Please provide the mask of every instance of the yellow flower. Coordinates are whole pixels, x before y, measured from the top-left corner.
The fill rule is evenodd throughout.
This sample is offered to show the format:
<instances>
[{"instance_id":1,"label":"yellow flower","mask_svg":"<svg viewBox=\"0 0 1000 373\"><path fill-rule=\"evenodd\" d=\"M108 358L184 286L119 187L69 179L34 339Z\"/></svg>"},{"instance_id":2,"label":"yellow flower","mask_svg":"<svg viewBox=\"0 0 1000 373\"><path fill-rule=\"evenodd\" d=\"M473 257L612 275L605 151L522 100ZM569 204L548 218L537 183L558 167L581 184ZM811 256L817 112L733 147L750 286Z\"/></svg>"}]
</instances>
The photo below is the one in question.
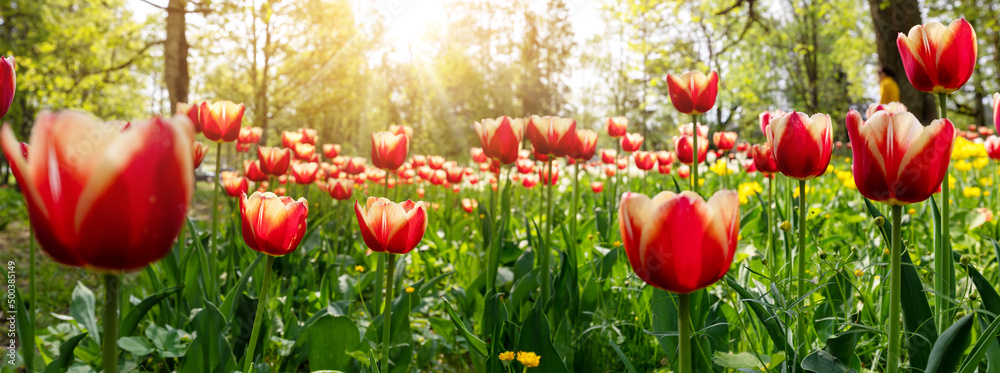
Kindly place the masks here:
<instances>
[{"instance_id":1,"label":"yellow flower","mask_svg":"<svg viewBox=\"0 0 1000 373\"><path fill-rule=\"evenodd\" d=\"M916 213L916 210L913 208L911 208L907 210L908 214L912 215Z\"/></svg>"},{"instance_id":2,"label":"yellow flower","mask_svg":"<svg viewBox=\"0 0 1000 373\"><path fill-rule=\"evenodd\" d=\"M863 276L864 273L862 269L858 269L854 272L855 276L859 277Z\"/></svg>"},{"instance_id":3,"label":"yellow flower","mask_svg":"<svg viewBox=\"0 0 1000 373\"><path fill-rule=\"evenodd\" d=\"M960 160L954 164L955 169L959 171L960 172L966 172L970 170L971 170L972 166L970 163L963 159L964 160Z\"/></svg>"},{"instance_id":4,"label":"yellow flower","mask_svg":"<svg viewBox=\"0 0 1000 373\"><path fill-rule=\"evenodd\" d=\"M845 163L851 163L851 158L849 157L845 157L844 160Z\"/></svg>"},{"instance_id":5,"label":"yellow flower","mask_svg":"<svg viewBox=\"0 0 1000 373\"><path fill-rule=\"evenodd\" d=\"M621 246L621 241L615 241L613 244L616 248Z\"/></svg>"},{"instance_id":6,"label":"yellow flower","mask_svg":"<svg viewBox=\"0 0 1000 373\"><path fill-rule=\"evenodd\" d=\"M502 361L510 361L514 359L516 354L512 351L507 351L499 354L499 359Z\"/></svg>"},{"instance_id":7,"label":"yellow flower","mask_svg":"<svg viewBox=\"0 0 1000 373\"><path fill-rule=\"evenodd\" d=\"M739 184L737 189L738 193L739 202L741 205L749 202L750 198L754 196L756 193L760 193L764 191L764 189L759 182L746 182Z\"/></svg>"},{"instance_id":8,"label":"yellow flower","mask_svg":"<svg viewBox=\"0 0 1000 373\"><path fill-rule=\"evenodd\" d=\"M980 188L976 187L965 187L963 190L963 194L966 198L970 198L979 197L983 194Z\"/></svg>"},{"instance_id":9,"label":"yellow flower","mask_svg":"<svg viewBox=\"0 0 1000 373\"><path fill-rule=\"evenodd\" d=\"M530 368L537 367L540 361L540 356L532 352L527 352L519 351L517 354L517 360L526 367Z\"/></svg>"},{"instance_id":10,"label":"yellow flower","mask_svg":"<svg viewBox=\"0 0 1000 373\"><path fill-rule=\"evenodd\" d=\"M827 170L826 168L826 173L828 173L833 172L834 168L833 165L828 165Z\"/></svg>"},{"instance_id":11,"label":"yellow flower","mask_svg":"<svg viewBox=\"0 0 1000 373\"><path fill-rule=\"evenodd\" d=\"M710 166L710 170L718 175L725 175L734 174L733 170L729 169L727 164L725 160L719 158L715 164Z\"/></svg>"},{"instance_id":12,"label":"yellow flower","mask_svg":"<svg viewBox=\"0 0 1000 373\"><path fill-rule=\"evenodd\" d=\"M360 265L356 265L354 269L358 272L364 272L364 267Z\"/></svg>"},{"instance_id":13,"label":"yellow flower","mask_svg":"<svg viewBox=\"0 0 1000 373\"><path fill-rule=\"evenodd\" d=\"M793 197L796 197L796 199L799 195L799 188L797 187L793 189ZM805 190L807 194L807 196L811 193L813 189L811 186L807 185L806 186Z\"/></svg>"},{"instance_id":14,"label":"yellow flower","mask_svg":"<svg viewBox=\"0 0 1000 373\"><path fill-rule=\"evenodd\" d=\"M984 167L989 164L989 158L987 157L978 157L972 163L974 168L978 170L983 168Z\"/></svg>"},{"instance_id":15,"label":"yellow flower","mask_svg":"<svg viewBox=\"0 0 1000 373\"><path fill-rule=\"evenodd\" d=\"M950 175L948 176L949 184L949 188L955 188L955 187L957 180L956 178Z\"/></svg>"},{"instance_id":16,"label":"yellow flower","mask_svg":"<svg viewBox=\"0 0 1000 373\"><path fill-rule=\"evenodd\" d=\"M979 185L988 187L993 185L993 181L992 178L988 177L981 177L983 178L979 178L978 183L979 181Z\"/></svg>"},{"instance_id":17,"label":"yellow flower","mask_svg":"<svg viewBox=\"0 0 1000 373\"><path fill-rule=\"evenodd\" d=\"M406 293L412 293L416 290L412 287L406 287L405 289Z\"/></svg>"}]
</instances>

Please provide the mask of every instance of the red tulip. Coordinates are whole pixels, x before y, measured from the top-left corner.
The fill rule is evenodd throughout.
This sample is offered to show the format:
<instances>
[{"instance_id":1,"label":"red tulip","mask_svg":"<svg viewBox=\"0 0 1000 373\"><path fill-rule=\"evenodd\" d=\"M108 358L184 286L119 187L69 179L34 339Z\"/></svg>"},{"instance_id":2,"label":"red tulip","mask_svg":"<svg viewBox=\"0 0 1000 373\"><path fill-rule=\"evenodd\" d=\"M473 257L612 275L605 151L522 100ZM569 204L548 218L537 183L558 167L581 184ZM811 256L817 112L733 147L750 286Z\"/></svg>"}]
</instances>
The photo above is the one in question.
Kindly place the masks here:
<instances>
[{"instance_id":1,"label":"red tulip","mask_svg":"<svg viewBox=\"0 0 1000 373\"><path fill-rule=\"evenodd\" d=\"M754 160L753 159L749 159L747 160L743 160L742 163L745 172L748 173L752 173L757 172L757 168Z\"/></svg>"},{"instance_id":2,"label":"red tulip","mask_svg":"<svg viewBox=\"0 0 1000 373\"><path fill-rule=\"evenodd\" d=\"M524 129L524 124L522 119L512 119L506 116L503 116L495 119L486 118L479 122L475 122L474 126L480 139L483 150L488 157L498 160L504 164L509 164L514 162L518 157L520 145Z\"/></svg>"},{"instance_id":3,"label":"red tulip","mask_svg":"<svg viewBox=\"0 0 1000 373\"><path fill-rule=\"evenodd\" d=\"M470 149L470 154L473 162L478 163L483 163L487 162L488 158L482 148L474 147Z\"/></svg>"},{"instance_id":4,"label":"red tulip","mask_svg":"<svg viewBox=\"0 0 1000 373\"><path fill-rule=\"evenodd\" d=\"M474 199L463 198L461 201L462 208L468 213L472 213L478 206L478 202Z\"/></svg>"},{"instance_id":5,"label":"red tulip","mask_svg":"<svg viewBox=\"0 0 1000 373\"><path fill-rule=\"evenodd\" d=\"M674 136L675 155L679 161L685 164L692 164L694 155L693 152L693 140L691 136ZM700 136L698 146L698 162L699 164L705 161L708 150L708 139Z\"/></svg>"},{"instance_id":6,"label":"red tulip","mask_svg":"<svg viewBox=\"0 0 1000 373\"><path fill-rule=\"evenodd\" d=\"M650 170L656 165L656 161L652 153L644 151L638 151L633 154L634 162L637 168L641 170L646 171Z\"/></svg>"},{"instance_id":7,"label":"red tulip","mask_svg":"<svg viewBox=\"0 0 1000 373\"><path fill-rule=\"evenodd\" d=\"M349 179L329 179L327 182L327 191L331 196L333 198L337 200L346 200L350 198L352 194L355 182Z\"/></svg>"},{"instance_id":8,"label":"red tulip","mask_svg":"<svg viewBox=\"0 0 1000 373\"><path fill-rule=\"evenodd\" d=\"M295 147L291 149L294 153L296 159L306 161L310 161L316 158L315 151L316 150L314 145L306 143L300 143L295 145Z\"/></svg>"},{"instance_id":9,"label":"red tulip","mask_svg":"<svg viewBox=\"0 0 1000 373\"><path fill-rule=\"evenodd\" d=\"M602 163L607 164L616 164L617 154L616 150L612 149L601 149L601 157Z\"/></svg>"},{"instance_id":10,"label":"red tulip","mask_svg":"<svg viewBox=\"0 0 1000 373\"><path fill-rule=\"evenodd\" d=\"M428 165L431 169L438 170L442 169L446 160L445 159L444 157L438 156L428 156Z\"/></svg>"},{"instance_id":11,"label":"red tulip","mask_svg":"<svg viewBox=\"0 0 1000 373\"><path fill-rule=\"evenodd\" d=\"M13 101L16 88L16 83L15 60L13 56L8 57L0 57L0 118L6 115Z\"/></svg>"},{"instance_id":12,"label":"red tulip","mask_svg":"<svg viewBox=\"0 0 1000 373\"><path fill-rule=\"evenodd\" d=\"M530 139L536 154L543 155L551 155L557 157L564 157L574 150L577 142L576 127L576 121L570 118L552 117L549 116L541 117L534 115L529 120L526 131L526 135Z\"/></svg>"},{"instance_id":13,"label":"red tulip","mask_svg":"<svg viewBox=\"0 0 1000 373\"><path fill-rule=\"evenodd\" d=\"M409 140L407 136L394 134L387 132L378 132L372 134L372 144L371 157L373 165L378 168L385 170L395 170L402 166L406 159L409 149Z\"/></svg>"},{"instance_id":14,"label":"red tulip","mask_svg":"<svg viewBox=\"0 0 1000 373\"><path fill-rule=\"evenodd\" d=\"M256 182L260 182L268 180L269 176L261 170L259 161L244 160L244 175L251 181Z\"/></svg>"},{"instance_id":15,"label":"red tulip","mask_svg":"<svg viewBox=\"0 0 1000 373\"><path fill-rule=\"evenodd\" d=\"M443 185L447 180L447 173L443 170L434 170L430 175L429 181L435 185Z\"/></svg>"},{"instance_id":16,"label":"red tulip","mask_svg":"<svg viewBox=\"0 0 1000 373\"><path fill-rule=\"evenodd\" d=\"M242 233L244 241L251 249L271 256L281 256L296 250L306 231L308 211L308 203L304 198L300 198L296 201L291 198L269 193L254 192L249 198L243 193L240 203L240 208L242 220Z\"/></svg>"},{"instance_id":17,"label":"red tulip","mask_svg":"<svg viewBox=\"0 0 1000 373\"><path fill-rule=\"evenodd\" d=\"M249 186L247 178L230 174L223 173L222 182L223 187L228 196L235 198L240 197L248 192Z\"/></svg>"},{"instance_id":18,"label":"red tulip","mask_svg":"<svg viewBox=\"0 0 1000 373\"><path fill-rule=\"evenodd\" d=\"M735 145L737 138L737 132L720 132L722 131L713 133L713 141L717 148L721 150L727 151L732 149Z\"/></svg>"},{"instance_id":19,"label":"red tulip","mask_svg":"<svg viewBox=\"0 0 1000 373\"><path fill-rule=\"evenodd\" d=\"M464 169L460 167L449 167L446 171L446 180L450 183L461 183L464 177Z\"/></svg>"},{"instance_id":20,"label":"red tulip","mask_svg":"<svg viewBox=\"0 0 1000 373\"><path fill-rule=\"evenodd\" d=\"M526 188L530 189L537 185L539 183L540 179L538 176L534 175L524 175L523 179L522 180L522 185Z\"/></svg>"},{"instance_id":21,"label":"red tulip","mask_svg":"<svg viewBox=\"0 0 1000 373\"><path fill-rule=\"evenodd\" d=\"M237 138L237 142L241 144L251 144L256 143L259 138L255 139L254 128L252 127L241 127Z\"/></svg>"},{"instance_id":22,"label":"red tulip","mask_svg":"<svg viewBox=\"0 0 1000 373\"><path fill-rule=\"evenodd\" d=\"M195 133L201 133L203 127L199 111L200 107L203 102L195 102L190 104L182 102L178 102L176 107L177 111L176 115L177 114L186 116L192 123L194 127Z\"/></svg>"},{"instance_id":23,"label":"red tulip","mask_svg":"<svg viewBox=\"0 0 1000 373\"><path fill-rule=\"evenodd\" d=\"M756 168L759 171L763 173L772 174L778 172L778 168L770 147L767 143L762 144L754 144L750 152Z\"/></svg>"},{"instance_id":24,"label":"red tulip","mask_svg":"<svg viewBox=\"0 0 1000 373\"><path fill-rule=\"evenodd\" d=\"M476 185L480 180L479 176L475 174L468 176L468 180L471 185Z\"/></svg>"},{"instance_id":25,"label":"red tulip","mask_svg":"<svg viewBox=\"0 0 1000 373\"><path fill-rule=\"evenodd\" d=\"M367 159L360 157L353 157L348 159L343 168L343 171L349 174L353 175L357 175L363 173L366 169Z\"/></svg>"},{"instance_id":26,"label":"red tulip","mask_svg":"<svg viewBox=\"0 0 1000 373\"><path fill-rule=\"evenodd\" d=\"M767 137L775 161L782 174L798 180L808 180L824 174L830 162L832 151L832 133L830 117L825 114L814 114L811 118L803 113L793 111L781 117L772 119L768 127Z\"/></svg>"},{"instance_id":27,"label":"red tulip","mask_svg":"<svg viewBox=\"0 0 1000 373\"><path fill-rule=\"evenodd\" d=\"M627 133L628 125L628 121L626 117L612 117L608 118L607 125L607 132L610 137L615 138L622 137Z\"/></svg>"},{"instance_id":28,"label":"red tulip","mask_svg":"<svg viewBox=\"0 0 1000 373\"><path fill-rule=\"evenodd\" d=\"M323 153L326 158L332 159L336 157L340 154L341 150L341 144L323 144L322 149L323 149Z\"/></svg>"},{"instance_id":29,"label":"red tulip","mask_svg":"<svg viewBox=\"0 0 1000 373\"><path fill-rule=\"evenodd\" d=\"M659 165L668 165L668 166L672 164L674 159L674 153L667 151L657 151L655 155L656 155L657 161Z\"/></svg>"},{"instance_id":30,"label":"red tulip","mask_svg":"<svg viewBox=\"0 0 1000 373\"><path fill-rule=\"evenodd\" d=\"M679 76L668 74L667 79L668 90L672 104L680 113L697 115L709 111L715 104L718 91L718 74L714 71L707 76L700 72L696 72L688 71Z\"/></svg>"},{"instance_id":31,"label":"red tulip","mask_svg":"<svg viewBox=\"0 0 1000 373\"><path fill-rule=\"evenodd\" d=\"M627 168L629 159L627 158L619 158L616 163L618 169L620 170L624 170Z\"/></svg>"},{"instance_id":32,"label":"red tulip","mask_svg":"<svg viewBox=\"0 0 1000 373\"><path fill-rule=\"evenodd\" d=\"M262 172L274 176L278 176L286 174L292 158L292 152L289 148L258 147L258 153L259 165Z\"/></svg>"},{"instance_id":33,"label":"red tulip","mask_svg":"<svg viewBox=\"0 0 1000 373\"><path fill-rule=\"evenodd\" d=\"M591 130L577 130L576 134L577 138L577 143L569 155L570 159L582 160L584 161L593 158L596 152L597 133Z\"/></svg>"},{"instance_id":34,"label":"red tulip","mask_svg":"<svg viewBox=\"0 0 1000 373\"><path fill-rule=\"evenodd\" d=\"M27 159L30 146L28 143L21 142L20 144L20 148L24 158Z\"/></svg>"},{"instance_id":35,"label":"red tulip","mask_svg":"<svg viewBox=\"0 0 1000 373\"><path fill-rule=\"evenodd\" d=\"M202 128L203 133L207 139L217 142L222 143L232 142L237 140L242 122L245 108L243 104L235 104L230 101L221 101L213 103L202 102L198 110L198 113Z\"/></svg>"},{"instance_id":36,"label":"red tulip","mask_svg":"<svg viewBox=\"0 0 1000 373\"><path fill-rule=\"evenodd\" d=\"M403 125L390 125L388 131L389 132L398 135L404 135L408 137L413 137L413 129L411 126Z\"/></svg>"},{"instance_id":37,"label":"red tulip","mask_svg":"<svg viewBox=\"0 0 1000 373\"><path fill-rule=\"evenodd\" d=\"M192 145L193 155L193 167L197 169L203 161L209 150L209 146L203 143L195 141Z\"/></svg>"},{"instance_id":38,"label":"red tulip","mask_svg":"<svg viewBox=\"0 0 1000 373\"><path fill-rule=\"evenodd\" d=\"M643 140L643 135L636 133L626 133L620 140L620 144L623 151L627 153L631 153L637 151L641 147Z\"/></svg>"},{"instance_id":39,"label":"red tulip","mask_svg":"<svg viewBox=\"0 0 1000 373\"><path fill-rule=\"evenodd\" d=\"M679 131L681 136L690 136L693 134L694 130L693 130L695 125L693 123L689 123L684 125L679 126ZM697 124L698 135L702 138L707 138L709 129L707 125Z\"/></svg>"},{"instance_id":40,"label":"red tulip","mask_svg":"<svg viewBox=\"0 0 1000 373\"><path fill-rule=\"evenodd\" d=\"M316 181L319 169L319 164L312 162L308 162L306 163L297 163L292 165L292 174L294 177L296 183L304 185L307 184L311 184Z\"/></svg>"},{"instance_id":41,"label":"red tulip","mask_svg":"<svg viewBox=\"0 0 1000 373\"><path fill-rule=\"evenodd\" d=\"M897 113L907 111L907 107L901 103L897 102L891 102L887 104L874 103L870 104L866 111L865 118L871 118L875 112L880 111L888 111L892 113Z\"/></svg>"},{"instance_id":42,"label":"red tulip","mask_svg":"<svg viewBox=\"0 0 1000 373\"><path fill-rule=\"evenodd\" d=\"M516 166L518 173L523 174L529 174L535 172L535 162L529 159L518 159L516 162Z\"/></svg>"},{"instance_id":43,"label":"red tulip","mask_svg":"<svg viewBox=\"0 0 1000 373\"><path fill-rule=\"evenodd\" d=\"M739 152L746 152L749 148L749 144L745 142L739 142L736 146L736 150Z\"/></svg>"},{"instance_id":44,"label":"red tulip","mask_svg":"<svg viewBox=\"0 0 1000 373\"><path fill-rule=\"evenodd\" d=\"M983 144L990 158L996 160L1000 160L1000 137L993 135L985 139Z\"/></svg>"},{"instance_id":45,"label":"red tulip","mask_svg":"<svg viewBox=\"0 0 1000 373\"><path fill-rule=\"evenodd\" d=\"M419 202L407 201L397 204L385 198L379 198L369 197L364 208L356 201L355 210L363 239L370 250L377 252L386 252L392 254L405 254L412 250L421 240L426 230L427 224L426 202Z\"/></svg>"},{"instance_id":46,"label":"red tulip","mask_svg":"<svg viewBox=\"0 0 1000 373\"><path fill-rule=\"evenodd\" d=\"M595 193L601 193L603 190L604 186L603 182L595 181L590 183L591 190Z\"/></svg>"},{"instance_id":47,"label":"red tulip","mask_svg":"<svg viewBox=\"0 0 1000 373\"><path fill-rule=\"evenodd\" d=\"M846 125L851 141L860 145L853 148L853 172L858 191L867 198L893 205L904 205L925 200L933 194L946 176L956 130L948 119L936 120L924 128L912 113L904 112L895 114L885 111L878 112L866 121L862 120L860 113L852 109L847 116Z\"/></svg>"},{"instance_id":48,"label":"red tulip","mask_svg":"<svg viewBox=\"0 0 1000 373\"><path fill-rule=\"evenodd\" d=\"M938 22L913 26L907 35L899 33L897 39L897 45L907 77L914 88L921 91L938 94L943 93L947 94L957 90L969 80L973 73L976 63L978 49L975 30L963 17L954 21L947 27Z\"/></svg>"},{"instance_id":49,"label":"red tulip","mask_svg":"<svg viewBox=\"0 0 1000 373\"><path fill-rule=\"evenodd\" d=\"M185 118L156 118L136 122L125 132L114 126L99 122L89 114L73 111L53 113L42 111L32 127L31 142L32 156L27 159L9 124L0 129L0 143L13 173L25 196L29 217L41 247L56 261L63 264L115 272L138 269L160 259L169 252L183 223L193 194L194 178L192 157L193 129Z\"/></svg>"},{"instance_id":50,"label":"red tulip","mask_svg":"<svg viewBox=\"0 0 1000 373\"><path fill-rule=\"evenodd\" d=\"M677 173L677 175L683 179L687 179L690 175L690 167L687 165L682 165L678 168Z\"/></svg>"},{"instance_id":51,"label":"red tulip","mask_svg":"<svg viewBox=\"0 0 1000 373\"><path fill-rule=\"evenodd\" d=\"M788 113L781 110L777 110L773 112L766 111L759 114L759 123L762 133L766 136L768 132L767 128L769 124L772 119L781 117Z\"/></svg>"},{"instance_id":52,"label":"red tulip","mask_svg":"<svg viewBox=\"0 0 1000 373\"><path fill-rule=\"evenodd\" d=\"M539 180L542 185L554 185L558 182L559 174L559 168L554 165L552 167L552 173L550 178L548 167L543 167L539 168L538 172Z\"/></svg>"},{"instance_id":53,"label":"red tulip","mask_svg":"<svg viewBox=\"0 0 1000 373\"><path fill-rule=\"evenodd\" d=\"M671 164L659 164L658 167L658 172L663 175L667 175L670 174L672 168Z\"/></svg>"},{"instance_id":54,"label":"red tulip","mask_svg":"<svg viewBox=\"0 0 1000 373\"><path fill-rule=\"evenodd\" d=\"M313 145L315 146L317 142L318 132L317 130L308 128L300 128L300 132L302 136L301 141L303 143Z\"/></svg>"},{"instance_id":55,"label":"red tulip","mask_svg":"<svg viewBox=\"0 0 1000 373\"><path fill-rule=\"evenodd\" d=\"M606 165L604 168L604 173L606 177L610 178L615 176L617 171L617 167L614 165Z\"/></svg>"},{"instance_id":56,"label":"red tulip","mask_svg":"<svg viewBox=\"0 0 1000 373\"><path fill-rule=\"evenodd\" d=\"M739 199L736 191L722 190L715 193L707 202L694 192L687 191L677 194L668 191L660 193L652 199L642 194L628 192L622 198L619 210L620 232L628 260L636 275L652 286L672 292L685 294L707 287L720 279L728 272L736 251L740 225L739 216Z\"/></svg>"},{"instance_id":57,"label":"red tulip","mask_svg":"<svg viewBox=\"0 0 1000 373\"><path fill-rule=\"evenodd\" d=\"M303 142L303 134L299 131L289 132L291 131L283 131L282 136L282 146L289 149L295 149L296 145Z\"/></svg>"}]
</instances>

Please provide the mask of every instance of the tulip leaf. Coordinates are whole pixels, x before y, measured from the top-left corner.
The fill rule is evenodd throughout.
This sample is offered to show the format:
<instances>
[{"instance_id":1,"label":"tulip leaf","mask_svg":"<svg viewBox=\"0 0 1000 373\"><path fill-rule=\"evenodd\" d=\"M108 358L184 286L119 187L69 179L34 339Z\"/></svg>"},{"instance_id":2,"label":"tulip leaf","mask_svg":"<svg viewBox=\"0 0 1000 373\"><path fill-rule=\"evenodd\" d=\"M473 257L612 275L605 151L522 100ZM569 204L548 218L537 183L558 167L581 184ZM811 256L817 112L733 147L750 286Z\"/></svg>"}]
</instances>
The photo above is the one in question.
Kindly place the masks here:
<instances>
[{"instance_id":1,"label":"tulip leaf","mask_svg":"<svg viewBox=\"0 0 1000 373\"><path fill-rule=\"evenodd\" d=\"M790 352L795 350L787 343L785 332L786 328L777 316L764 306L762 302L747 290L738 284L736 280L727 275L725 278L726 283L739 295L742 300L756 316L764 326L768 333L777 350Z\"/></svg>"},{"instance_id":2,"label":"tulip leaf","mask_svg":"<svg viewBox=\"0 0 1000 373\"><path fill-rule=\"evenodd\" d=\"M136 331L136 329L143 316L154 306L167 297L176 293L182 290L184 286L180 285L174 287L163 289L151 295L132 308L122 320L120 324L120 329L119 336L132 336Z\"/></svg>"},{"instance_id":3,"label":"tulip leaf","mask_svg":"<svg viewBox=\"0 0 1000 373\"><path fill-rule=\"evenodd\" d=\"M987 326L979 337L976 343L970 353L962 362L958 371L960 373L973 373L978 368L979 363L987 352L989 345L996 343L996 336L1000 327L1000 316ZM985 320L981 314L980 315L980 320Z\"/></svg>"},{"instance_id":4,"label":"tulip leaf","mask_svg":"<svg viewBox=\"0 0 1000 373\"><path fill-rule=\"evenodd\" d=\"M85 328L91 338L100 345L101 344L100 333L96 323L95 312L95 297L92 291L80 282L78 282L72 293L72 297L70 313L75 320ZM102 322L109 322L107 319Z\"/></svg>"},{"instance_id":5,"label":"tulip leaf","mask_svg":"<svg viewBox=\"0 0 1000 373\"><path fill-rule=\"evenodd\" d=\"M35 361L36 346L35 339L35 316L34 312L28 311L21 297L20 291L14 286L14 301L16 305L15 312L15 320L23 320L23 322L16 322L15 326L19 342L19 346L30 345L32 348L21 348L22 356L26 361ZM31 306L35 308L35 302Z\"/></svg>"},{"instance_id":6,"label":"tulip leaf","mask_svg":"<svg viewBox=\"0 0 1000 373\"><path fill-rule=\"evenodd\" d=\"M357 350L361 343L361 335L355 323L346 316L334 316L327 314L317 320L309 327L304 335L308 351L309 367L311 371L324 370L351 371L355 363L353 358L347 352Z\"/></svg>"},{"instance_id":7,"label":"tulip leaf","mask_svg":"<svg viewBox=\"0 0 1000 373\"><path fill-rule=\"evenodd\" d=\"M815 373L843 373L852 372L856 373L857 371L845 365L838 359L824 350L818 350L807 356L802 360L801 365L804 371Z\"/></svg>"},{"instance_id":8,"label":"tulip leaf","mask_svg":"<svg viewBox=\"0 0 1000 373\"><path fill-rule=\"evenodd\" d=\"M70 367L75 360L74 352L80 341L88 334L85 332L73 336L61 343L59 347L59 356L47 365L43 373L65 373Z\"/></svg>"},{"instance_id":9,"label":"tulip leaf","mask_svg":"<svg viewBox=\"0 0 1000 373\"><path fill-rule=\"evenodd\" d=\"M544 305L537 303L522 324L518 341L518 351L525 351L534 352L543 358L539 359L538 372L557 373L568 373L568 371L552 342L549 323L543 312Z\"/></svg>"},{"instance_id":10,"label":"tulip leaf","mask_svg":"<svg viewBox=\"0 0 1000 373\"><path fill-rule=\"evenodd\" d=\"M235 310L235 302L238 294L241 294L246 286L248 280L254 272L255 269L262 259L264 258L265 254L259 252L255 259L244 271L239 281L234 288L230 289L225 298L220 309L220 310L227 320L231 321Z\"/></svg>"},{"instance_id":11,"label":"tulip leaf","mask_svg":"<svg viewBox=\"0 0 1000 373\"><path fill-rule=\"evenodd\" d=\"M484 357L488 356L486 343L479 338L473 333L469 329L464 321L454 310L450 302L446 298L441 298L444 303L443 308L445 309L454 325L461 333L463 337L467 340L473 351L477 352L480 356Z\"/></svg>"},{"instance_id":12,"label":"tulip leaf","mask_svg":"<svg viewBox=\"0 0 1000 373\"><path fill-rule=\"evenodd\" d=\"M223 331L226 324L225 318L217 308L209 301L205 299L204 308L194 315L191 324L196 336L189 346L184 358L180 362L178 373L232 373L236 368L236 362L230 345Z\"/></svg>"},{"instance_id":13,"label":"tulip leaf","mask_svg":"<svg viewBox=\"0 0 1000 373\"><path fill-rule=\"evenodd\" d=\"M904 244L901 243L903 253L901 257L901 307L904 327L907 331L907 352L910 359L910 366L916 369L922 369L927 366L928 358L932 348L938 337L934 319L919 275L916 271ZM889 242L893 226L868 198L864 198L867 209L872 218L882 217L884 221L881 232L885 242Z\"/></svg>"},{"instance_id":14,"label":"tulip leaf","mask_svg":"<svg viewBox=\"0 0 1000 373\"><path fill-rule=\"evenodd\" d=\"M960 319L943 332L934 345L929 357L927 366L926 373L946 373L955 372L970 341L970 336L975 314L970 313Z\"/></svg>"},{"instance_id":15,"label":"tulip leaf","mask_svg":"<svg viewBox=\"0 0 1000 373\"><path fill-rule=\"evenodd\" d=\"M609 345L611 346L618 356L619 358L626 367L629 373L637 373L636 369L626 355L614 341L613 339L609 337L608 340Z\"/></svg>"}]
</instances>

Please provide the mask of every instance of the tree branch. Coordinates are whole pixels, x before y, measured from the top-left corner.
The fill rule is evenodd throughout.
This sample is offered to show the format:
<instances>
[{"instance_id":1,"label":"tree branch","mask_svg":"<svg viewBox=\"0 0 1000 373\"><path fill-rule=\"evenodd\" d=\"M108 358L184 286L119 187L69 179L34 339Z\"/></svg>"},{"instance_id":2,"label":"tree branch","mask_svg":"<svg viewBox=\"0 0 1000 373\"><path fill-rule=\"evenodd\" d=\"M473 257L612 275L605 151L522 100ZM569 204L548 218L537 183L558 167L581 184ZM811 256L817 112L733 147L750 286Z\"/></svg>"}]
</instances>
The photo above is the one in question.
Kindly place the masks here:
<instances>
[{"instance_id":1,"label":"tree branch","mask_svg":"<svg viewBox=\"0 0 1000 373\"><path fill-rule=\"evenodd\" d=\"M158 5L147 0L139 0L149 5L160 9L167 10L168 10L168 8L163 6Z\"/></svg>"}]
</instances>

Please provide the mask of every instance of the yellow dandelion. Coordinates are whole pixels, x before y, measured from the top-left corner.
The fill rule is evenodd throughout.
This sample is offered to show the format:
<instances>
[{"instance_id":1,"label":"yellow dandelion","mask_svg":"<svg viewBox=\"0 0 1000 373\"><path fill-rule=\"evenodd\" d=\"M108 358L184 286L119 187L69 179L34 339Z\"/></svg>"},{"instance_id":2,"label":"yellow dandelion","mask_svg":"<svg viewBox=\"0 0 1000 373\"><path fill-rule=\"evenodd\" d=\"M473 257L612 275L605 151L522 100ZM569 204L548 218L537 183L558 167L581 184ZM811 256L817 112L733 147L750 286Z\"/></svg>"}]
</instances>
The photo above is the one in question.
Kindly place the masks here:
<instances>
[{"instance_id":1,"label":"yellow dandelion","mask_svg":"<svg viewBox=\"0 0 1000 373\"><path fill-rule=\"evenodd\" d=\"M993 181L992 178L988 177L983 177L978 179L978 181L979 185L988 187L993 185Z\"/></svg>"},{"instance_id":2,"label":"yellow dandelion","mask_svg":"<svg viewBox=\"0 0 1000 373\"><path fill-rule=\"evenodd\" d=\"M737 189L739 201L741 205L749 202L756 194L764 191L764 189L759 182L747 182L739 184Z\"/></svg>"},{"instance_id":3,"label":"yellow dandelion","mask_svg":"<svg viewBox=\"0 0 1000 373\"><path fill-rule=\"evenodd\" d=\"M526 367L529 368L538 367L540 360L540 356L533 352L529 352L519 351L517 354L517 360Z\"/></svg>"},{"instance_id":4,"label":"yellow dandelion","mask_svg":"<svg viewBox=\"0 0 1000 373\"><path fill-rule=\"evenodd\" d=\"M845 157L844 160L845 163L851 163L851 158L849 157Z\"/></svg>"},{"instance_id":5,"label":"yellow dandelion","mask_svg":"<svg viewBox=\"0 0 1000 373\"><path fill-rule=\"evenodd\" d=\"M954 163L954 165L955 169L960 172L966 172L972 169L972 164L971 164L964 159Z\"/></svg>"},{"instance_id":6,"label":"yellow dandelion","mask_svg":"<svg viewBox=\"0 0 1000 373\"><path fill-rule=\"evenodd\" d=\"M912 215L916 213L916 210L913 208L911 208L907 210L908 214Z\"/></svg>"},{"instance_id":7,"label":"yellow dandelion","mask_svg":"<svg viewBox=\"0 0 1000 373\"><path fill-rule=\"evenodd\" d=\"M987 157L977 157L972 163L973 167L978 170L982 169L983 168L987 165L989 164L989 158Z\"/></svg>"},{"instance_id":8,"label":"yellow dandelion","mask_svg":"<svg viewBox=\"0 0 1000 373\"><path fill-rule=\"evenodd\" d=\"M409 286L405 288L406 293L412 293L416 290L412 287L409 287Z\"/></svg>"},{"instance_id":9,"label":"yellow dandelion","mask_svg":"<svg viewBox=\"0 0 1000 373\"><path fill-rule=\"evenodd\" d=\"M364 272L364 267L360 265L357 265L354 267L355 271L360 272Z\"/></svg>"},{"instance_id":10,"label":"yellow dandelion","mask_svg":"<svg viewBox=\"0 0 1000 373\"><path fill-rule=\"evenodd\" d=\"M864 272L862 269L856 269L854 272L854 273L856 277L860 277L863 276Z\"/></svg>"},{"instance_id":11,"label":"yellow dandelion","mask_svg":"<svg viewBox=\"0 0 1000 373\"><path fill-rule=\"evenodd\" d=\"M884 255L889 255L890 253L890 252L889 248L885 248L883 252Z\"/></svg>"},{"instance_id":12,"label":"yellow dandelion","mask_svg":"<svg viewBox=\"0 0 1000 373\"><path fill-rule=\"evenodd\" d=\"M512 351L507 351L499 354L499 359L502 361L510 361L514 359L516 354Z\"/></svg>"},{"instance_id":13,"label":"yellow dandelion","mask_svg":"<svg viewBox=\"0 0 1000 373\"><path fill-rule=\"evenodd\" d=\"M718 159L715 164L710 166L710 170L718 175L729 175L734 173L728 166L726 161L722 159Z\"/></svg>"}]
</instances>

